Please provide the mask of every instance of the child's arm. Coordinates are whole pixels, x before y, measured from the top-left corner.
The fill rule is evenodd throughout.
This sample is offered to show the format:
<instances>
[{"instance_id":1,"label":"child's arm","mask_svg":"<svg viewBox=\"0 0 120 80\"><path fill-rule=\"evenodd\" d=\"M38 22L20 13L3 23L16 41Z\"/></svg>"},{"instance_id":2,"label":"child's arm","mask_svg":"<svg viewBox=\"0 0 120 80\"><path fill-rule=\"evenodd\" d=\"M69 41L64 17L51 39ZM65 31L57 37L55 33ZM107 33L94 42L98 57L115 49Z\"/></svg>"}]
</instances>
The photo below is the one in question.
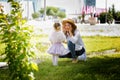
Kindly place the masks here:
<instances>
[{"instance_id":1,"label":"child's arm","mask_svg":"<svg viewBox=\"0 0 120 80\"><path fill-rule=\"evenodd\" d=\"M66 44L67 44L67 43L66 39L65 41L62 42Z\"/></svg>"}]
</instances>

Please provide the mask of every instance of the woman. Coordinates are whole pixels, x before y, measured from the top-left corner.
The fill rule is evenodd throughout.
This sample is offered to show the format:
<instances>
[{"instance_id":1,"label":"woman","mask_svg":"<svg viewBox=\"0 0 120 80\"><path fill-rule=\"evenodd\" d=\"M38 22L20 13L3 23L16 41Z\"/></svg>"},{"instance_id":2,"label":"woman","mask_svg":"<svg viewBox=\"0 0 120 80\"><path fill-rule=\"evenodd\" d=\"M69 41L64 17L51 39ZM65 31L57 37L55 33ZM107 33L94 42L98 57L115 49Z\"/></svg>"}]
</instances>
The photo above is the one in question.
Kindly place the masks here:
<instances>
[{"instance_id":1,"label":"woman","mask_svg":"<svg viewBox=\"0 0 120 80\"><path fill-rule=\"evenodd\" d=\"M67 41L67 45L70 52L65 55L59 57L62 58L72 58L72 63L77 63L77 59L80 60L86 60L86 54L84 44L82 40L78 29L77 28L77 27L74 22L73 20L69 19L67 20L63 20L62 23L63 27L63 31L66 37Z\"/></svg>"}]
</instances>

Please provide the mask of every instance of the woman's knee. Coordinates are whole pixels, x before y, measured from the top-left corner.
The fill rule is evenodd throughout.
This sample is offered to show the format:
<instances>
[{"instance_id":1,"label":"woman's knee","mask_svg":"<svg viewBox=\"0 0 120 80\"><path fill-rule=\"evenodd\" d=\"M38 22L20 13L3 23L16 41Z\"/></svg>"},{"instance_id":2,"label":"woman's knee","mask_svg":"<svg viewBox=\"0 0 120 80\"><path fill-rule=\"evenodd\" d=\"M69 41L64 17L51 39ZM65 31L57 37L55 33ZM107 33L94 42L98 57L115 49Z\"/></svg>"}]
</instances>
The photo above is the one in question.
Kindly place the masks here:
<instances>
[{"instance_id":1,"label":"woman's knee","mask_svg":"<svg viewBox=\"0 0 120 80\"><path fill-rule=\"evenodd\" d=\"M75 46L74 42L73 44L72 42L73 41L68 41L68 46Z\"/></svg>"},{"instance_id":2,"label":"woman's knee","mask_svg":"<svg viewBox=\"0 0 120 80\"><path fill-rule=\"evenodd\" d=\"M68 41L68 47L70 51L72 50L73 51L74 50L75 52L75 44L74 44L70 41Z\"/></svg>"}]
</instances>

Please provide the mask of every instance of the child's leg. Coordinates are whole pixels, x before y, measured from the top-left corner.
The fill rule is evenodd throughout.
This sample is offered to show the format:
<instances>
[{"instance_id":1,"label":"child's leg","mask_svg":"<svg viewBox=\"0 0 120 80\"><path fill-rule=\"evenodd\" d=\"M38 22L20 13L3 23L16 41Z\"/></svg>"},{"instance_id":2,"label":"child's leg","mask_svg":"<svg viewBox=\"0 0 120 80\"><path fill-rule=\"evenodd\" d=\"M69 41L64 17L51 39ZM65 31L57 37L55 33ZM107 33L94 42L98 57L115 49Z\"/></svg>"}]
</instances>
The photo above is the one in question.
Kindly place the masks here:
<instances>
[{"instance_id":1,"label":"child's leg","mask_svg":"<svg viewBox=\"0 0 120 80\"><path fill-rule=\"evenodd\" d=\"M53 55L52 58L53 65L55 65L55 55Z\"/></svg>"},{"instance_id":2,"label":"child's leg","mask_svg":"<svg viewBox=\"0 0 120 80\"><path fill-rule=\"evenodd\" d=\"M58 65L58 55L53 55L52 62L53 60L53 65Z\"/></svg>"},{"instance_id":3,"label":"child's leg","mask_svg":"<svg viewBox=\"0 0 120 80\"><path fill-rule=\"evenodd\" d=\"M58 55L55 55L55 65L58 65Z\"/></svg>"}]
</instances>

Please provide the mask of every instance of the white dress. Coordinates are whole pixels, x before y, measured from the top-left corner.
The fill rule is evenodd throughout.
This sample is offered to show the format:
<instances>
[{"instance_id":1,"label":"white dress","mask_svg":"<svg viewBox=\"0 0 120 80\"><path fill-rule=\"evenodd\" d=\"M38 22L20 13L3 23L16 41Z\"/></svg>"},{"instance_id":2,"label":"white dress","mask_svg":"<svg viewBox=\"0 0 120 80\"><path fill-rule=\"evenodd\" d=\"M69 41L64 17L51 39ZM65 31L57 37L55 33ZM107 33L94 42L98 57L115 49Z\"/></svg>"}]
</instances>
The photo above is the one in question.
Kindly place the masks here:
<instances>
[{"instance_id":1,"label":"white dress","mask_svg":"<svg viewBox=\"0 0 120 80\"><path fill-rule=\"evenodd\" d=\"M48 50L47 52L50 54L61 55L63 55L69 52L68 49L66 49L62 43L62 42L66 40L66 38L63 32L59 31L53 31L49 37L49 41L50 40L52 44Z\"/></svg>"}]
</instances>

